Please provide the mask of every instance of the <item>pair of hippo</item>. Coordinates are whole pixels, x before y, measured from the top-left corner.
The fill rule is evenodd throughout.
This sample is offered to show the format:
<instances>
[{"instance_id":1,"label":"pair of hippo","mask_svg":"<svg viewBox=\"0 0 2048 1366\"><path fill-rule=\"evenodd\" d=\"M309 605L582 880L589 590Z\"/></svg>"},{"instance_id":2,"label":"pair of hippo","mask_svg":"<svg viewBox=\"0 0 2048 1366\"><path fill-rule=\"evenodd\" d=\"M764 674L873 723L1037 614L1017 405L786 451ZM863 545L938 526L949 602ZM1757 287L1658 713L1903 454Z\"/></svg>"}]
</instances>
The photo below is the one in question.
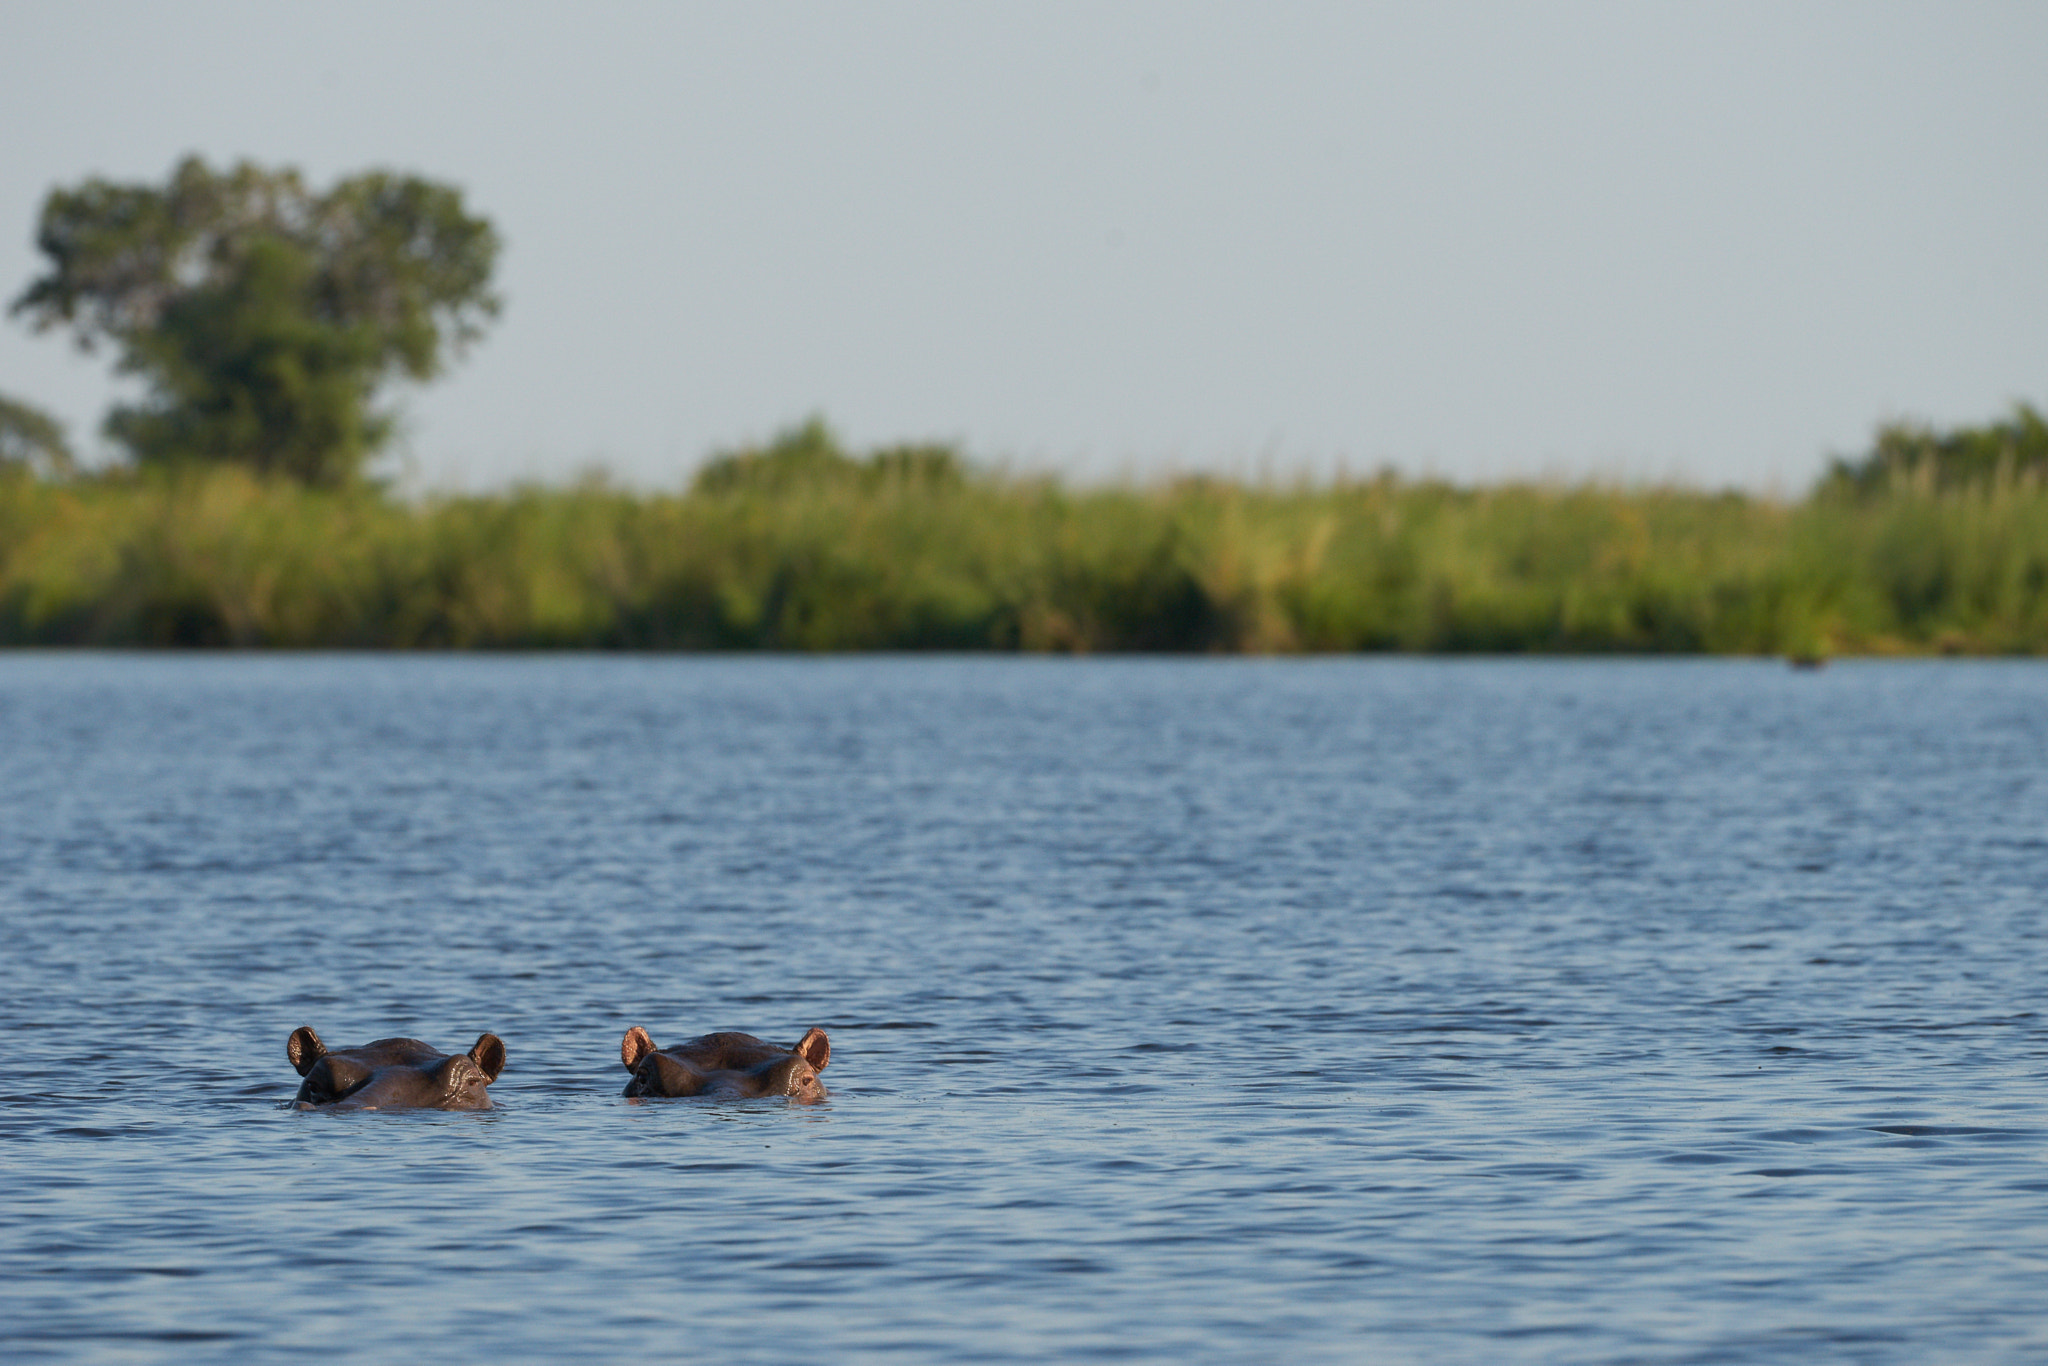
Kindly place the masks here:
<instances>
[{"instance_id":1,"label":"pair of hippo","mask_svg":"<svg viewBox=\"0 0 2048 1366\"><path fill-rule=\"evenodd\" d=\"M327 1049L312 1028L301 1026L287 1040L288 1057L303 1080L294 1102L299 1109L487 1109L492 1105L486 1089L505 1067L506 1051L497 1035L485 1032L466 1054L450 1055L410 1038L382 1039L359 1048ZM621 1061L632 1077L622 1093L628 1097L784 1097L803 1104L821 1100L827 1095L818 1075L828 1064L830 1049L826 1032L813 1026L795 1046L783 1047L737 1031L710 1034L659 1050L645 1029L637 1025L627 1031L621 1043Z\"/></svg>"}]
</instances>

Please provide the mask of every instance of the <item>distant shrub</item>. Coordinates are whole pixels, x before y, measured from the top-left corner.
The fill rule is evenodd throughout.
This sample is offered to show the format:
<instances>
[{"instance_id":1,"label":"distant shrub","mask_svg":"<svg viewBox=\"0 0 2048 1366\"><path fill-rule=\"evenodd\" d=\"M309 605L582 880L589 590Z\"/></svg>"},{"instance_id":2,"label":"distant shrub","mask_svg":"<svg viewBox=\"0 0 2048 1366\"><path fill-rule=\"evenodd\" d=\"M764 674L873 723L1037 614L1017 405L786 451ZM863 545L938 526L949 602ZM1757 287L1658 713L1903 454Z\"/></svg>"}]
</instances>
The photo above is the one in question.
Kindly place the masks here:
<instances>
[{"instance_id":1,"label":"distant shrub","mask_svg":"<svg viewBox=\"0 0 2048 1366\"><path fill-rule=\"evenodd\" d=\"M802 490L841 487L869 489L895 484L928 489L957 486L965 481L965 464L951 448L939 445L898 445L878 449L862 459L847 453L824 421L816 418L776 435L767 445L718 454L701 467L692 484L692 493L710 496L748 494L779 496Z\"/></svg>"},{"instance_id":2,"label":"distant shrub","mask_svg":"<svg viewBox=\"0 0 2048 1366\"><path fill-rule=\"evenodd\" d=\"M1967 488L1987 488L2017 481L2040 481L2048 471L2048 420L2028 404L2017 404L2009 418L1981 426L1942 430L1903 421L1880 427L1870 452L1855 460L1835 459L1818 489L1823 496L1865 497L1899 493L1924 494Z\"/></svg>"}]
</instances>

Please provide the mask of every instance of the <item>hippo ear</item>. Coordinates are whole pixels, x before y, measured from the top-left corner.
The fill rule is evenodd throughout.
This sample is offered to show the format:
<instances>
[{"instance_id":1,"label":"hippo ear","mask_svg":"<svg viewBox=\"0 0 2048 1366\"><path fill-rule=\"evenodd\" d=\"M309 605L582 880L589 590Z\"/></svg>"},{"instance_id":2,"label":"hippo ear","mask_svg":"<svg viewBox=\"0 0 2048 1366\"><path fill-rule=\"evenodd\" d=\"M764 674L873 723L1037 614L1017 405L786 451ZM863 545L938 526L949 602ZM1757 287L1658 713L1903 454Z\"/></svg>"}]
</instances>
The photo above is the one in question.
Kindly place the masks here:
<instances>
[{"instance_id":1,"label":"hippo ear","mask_svg":"<svg viewBox=\"0 0 2048 1366\"><path fill-rule=\"evenodd\" d=\"M327 1051L314 1030L307 1026L302 1026L293 1032L287 1042L287 1055L300 1076L306 1076Z\"/></svg>"},{"instance_id":2,"label":"hippo ear","mask_svg":"<svg viewBox=\"0 0 2048 1366\"><path fill-rule=\"evenodd\" d=\"M468 1055L485 1075L486 1084L496 1080L505 1065L506 1051L503 1042L494 1034L486 1032L480 1036Z\"/></svg>"},{"instance_id":3,"label":"hippo ear","mask_svg":"<svg viewBox=\"0 0 2048 1366\"><path fill-rule=\"evenodd\" d=\"M639 1063L647 1054L656 1051L656 1047L647 1031L642 1027L636 1025L627 1031L621 1042L621 1058L623 1066L629 1071L635 1071Z\"/></svg>"},{"instance_id":4,"label":"hippo ear","mask_svg":"<svg viewBox=\"0 0 2048 1366\"><path fill-rule=\"evenodd\" d=\"M823 1071L828 1064L830 1053L828 1037L822 1029L813 1026L799 1042L792 1051L803 1057L815 1071Z\"/></svg>"}]
</instances>

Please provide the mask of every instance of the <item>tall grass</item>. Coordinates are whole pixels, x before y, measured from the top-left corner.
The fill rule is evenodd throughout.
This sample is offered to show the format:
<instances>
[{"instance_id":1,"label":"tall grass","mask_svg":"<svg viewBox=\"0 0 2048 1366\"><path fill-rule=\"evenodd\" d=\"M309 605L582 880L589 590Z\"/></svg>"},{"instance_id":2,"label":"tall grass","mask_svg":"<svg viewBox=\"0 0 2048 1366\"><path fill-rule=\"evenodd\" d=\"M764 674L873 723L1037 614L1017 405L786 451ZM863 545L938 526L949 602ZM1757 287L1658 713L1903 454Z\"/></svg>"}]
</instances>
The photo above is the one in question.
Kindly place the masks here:
<instances>
[{"instance_id":1,"label":"tall grass","mask_svg":"<svg viewBox=\"0 0 2048 1366\"><path fill-rule=\"evenodd\" d=\"M1521 484L1477 489L1384 477L1315 487L1192 479L1101 489L969 473L945 452L906 449L858 461L718 463L686 494L633 494L597 483L405 502L362 491L312 490L223 468L62 482L0 477L0 644L436 648L1713 652L1794 653L2048 652L2048 490L2026 481L1789 503L1677 489Z\"/></svg>"}]
</instances>

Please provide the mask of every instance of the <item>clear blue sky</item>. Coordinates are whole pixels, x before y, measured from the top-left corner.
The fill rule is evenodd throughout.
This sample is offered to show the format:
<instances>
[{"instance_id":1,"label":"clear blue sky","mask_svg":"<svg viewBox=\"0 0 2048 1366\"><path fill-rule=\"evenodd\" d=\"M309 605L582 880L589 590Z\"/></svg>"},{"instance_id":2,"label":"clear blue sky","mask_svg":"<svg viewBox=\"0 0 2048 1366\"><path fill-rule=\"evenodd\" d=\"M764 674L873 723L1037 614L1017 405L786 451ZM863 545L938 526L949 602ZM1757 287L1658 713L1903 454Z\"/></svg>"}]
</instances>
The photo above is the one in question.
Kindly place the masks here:
<instances>
[{"instance_id":1,"label":"clear blue sky","mask_svg":"<svg viewBox=\"0 0 2048 1366\"><path fill-rule=\"evenodd\" d=\"M709 452L821 412L853 443L949 438L981 457L1090 477L1171 469L1318 471L1394 466L1463 479L1589 475L1800 491L1831 454L1857 450L1887 417L1974 423L2048 391L2048 5L1833 3L1207 3L458 4L66 3L10 4L0 17L0 286L10 301L37 271L32 225L47 189L95 174L158 182L182 154L300 165L316 183L375 166L454 181L505 235L503 321L439 384L403 394L410 478L430 488L564 478L600 462L635 484L676 487ZM10 320L0 328L0 389L59 413L87 450L116 387L109 366Z\"/></svg>"}]
</instances>

